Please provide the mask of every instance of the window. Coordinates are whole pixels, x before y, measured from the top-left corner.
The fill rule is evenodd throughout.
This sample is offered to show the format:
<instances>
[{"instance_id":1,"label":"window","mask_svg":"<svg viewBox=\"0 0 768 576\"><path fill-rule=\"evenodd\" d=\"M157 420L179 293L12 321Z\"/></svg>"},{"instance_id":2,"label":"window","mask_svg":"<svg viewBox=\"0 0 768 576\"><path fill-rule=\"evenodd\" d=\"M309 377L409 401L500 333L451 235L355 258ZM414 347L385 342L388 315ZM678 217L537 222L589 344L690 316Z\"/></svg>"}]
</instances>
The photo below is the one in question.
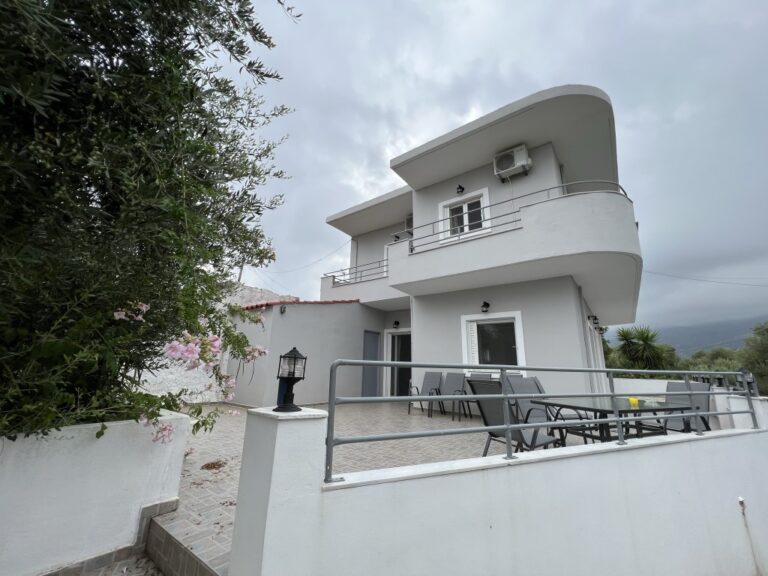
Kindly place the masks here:
<instances>
[{"instance_id":1,"label":"window","mask_svg":"<svg viewBox=\"0 0 768 576\"><path fill-rule=\"evenodd\" d=\"M514 322L495 322L493 323L476 323L476 330L478 364L502 364L517 365L515 326Z\"/></svg>"},{"instance_id":2,"label":"window","mask_svg":"<svg viewBox=\"0 0 768 576\"><path fill-rule=\"evenodd\" d=\"M460 199L443 202L439 206L439 218L441 222L441 239L454 239L460 236L472 233L478 233L490 227L490 223L487 218L488 202L488 188L465 195Z\"/></svg>"},{"instance_id":3,"label":"window","mask_svg":"<svg viewBox=\"0 0 768 576\"><path fill-rule=\"evenodd\" d=\"M451 236L462 234L468 231L480 230L483 226L482 210L481 199L471 201L449 207L450 228L449 232Z\"/></svg>"},{"instance_id":4,"label":"window","mask_svg":"<svg viewBox=\"0 0 768 576\"><path fill-rule=\"evenodd\" d=\"M500 312L502 313L461 316L462 332L464 339L464 362L470 364L525 365L525 359L522 344L522 326L519 312Z\"/></svg>"}]
</instances>

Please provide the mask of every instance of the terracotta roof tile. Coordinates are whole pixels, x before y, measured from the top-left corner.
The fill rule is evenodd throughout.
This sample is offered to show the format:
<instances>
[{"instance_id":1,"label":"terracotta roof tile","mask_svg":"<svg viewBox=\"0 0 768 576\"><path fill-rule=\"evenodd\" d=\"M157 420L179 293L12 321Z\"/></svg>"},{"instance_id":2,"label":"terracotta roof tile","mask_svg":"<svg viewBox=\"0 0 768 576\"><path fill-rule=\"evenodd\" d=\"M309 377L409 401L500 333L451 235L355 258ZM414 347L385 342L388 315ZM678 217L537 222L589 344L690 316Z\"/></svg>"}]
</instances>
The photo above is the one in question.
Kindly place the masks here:
<instances>
[{"instance_id":1,"label":"terracotta roof tile","mask_svg":"<svg viewBox=\"0 0 768 576\"><path fill-rule=\"evenodd\" d=\"M358 298L353 300L319 300L315 301L287 300L279 300L269 301L253 304L243 306L243 309L247 310L251 310L283 305L292 305L315 304L323 305L332 304L338 304L359 303Z\"/></svg>"}]
</instances>

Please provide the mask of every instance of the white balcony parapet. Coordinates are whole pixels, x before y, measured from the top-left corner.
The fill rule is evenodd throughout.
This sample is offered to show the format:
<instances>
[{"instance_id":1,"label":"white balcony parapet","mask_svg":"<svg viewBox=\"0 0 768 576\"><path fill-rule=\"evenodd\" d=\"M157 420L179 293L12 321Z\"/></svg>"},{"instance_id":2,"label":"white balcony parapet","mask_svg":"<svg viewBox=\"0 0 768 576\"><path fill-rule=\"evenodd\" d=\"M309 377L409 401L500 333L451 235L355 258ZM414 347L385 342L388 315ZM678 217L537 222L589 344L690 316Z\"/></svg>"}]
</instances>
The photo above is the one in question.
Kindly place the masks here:
<instances>
[{"instance_id":1,"label":"white balcony parapet","mask_svg":"<svg viewBox=\"0 0 768 576\"><path fill-rule=\"evenodd\" d=\"M454 243L486 233L496 233L518 228L522 225L521 208L567 195L588 191L615 192L629 198L627 193L618 182L607 180L581 180L548 187L484 206L478 210L469 210L417 226L407 231L411 237L408 242L409 250L411 254L439 248L449 243Z\"/></svg>"}]
</instances>

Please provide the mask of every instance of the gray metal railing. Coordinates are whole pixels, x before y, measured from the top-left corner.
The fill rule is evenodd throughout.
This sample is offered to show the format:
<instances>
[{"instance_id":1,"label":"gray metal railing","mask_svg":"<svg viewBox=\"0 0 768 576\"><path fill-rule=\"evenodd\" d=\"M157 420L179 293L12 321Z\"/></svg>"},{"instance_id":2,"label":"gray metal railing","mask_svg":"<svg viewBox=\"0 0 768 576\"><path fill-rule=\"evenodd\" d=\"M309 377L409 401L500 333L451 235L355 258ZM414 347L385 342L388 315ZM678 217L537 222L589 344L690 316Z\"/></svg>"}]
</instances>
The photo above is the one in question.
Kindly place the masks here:
<instances>
[{"instance_id":1,"label":"gray metal railing","mask_svg":"<svg viewBox=\"0 0 768 576\"><path fill-rule=\"evenodd\" d=\"M645 420L656 421L688 417L693 420L696 434L702 436L701 417L723 415L750 414L754 430L759 427L752 396L755 392L749 379L741 372L693 370L652 370L540 367L505 365L377 361L339 359L332 364L330 370L325 468L324 482L328 483L342 479L333 477L333 464L334 448L339 445L488 432L505 432L506 459L514 459L512 431L543 428L572 428L591 425L615 425L617 445L627 444L623 425ZM419 402L468 402L486 399L494 399L504 402L504 425L479 426L355 436L337 437L334 432L337 405ZM344 367L432 368L447 369L464 372L468 370L498 371L502 385L500 394L419 395L414 396L364 397L336 397L337 370ZM549 398L611 398L613 417L607 418L563 420L512 424L510 415L512 401L519 399L544 399ZM510 393L506 384L506 373L523 371L567 373L606 374L611 392L520 394ZM694 410L635 416L620 416L616 398L658 396L687 396ZM614 380L616 374L656 376L681 376L688 391L655 393L643 392L615 393ZM693 402L693 396L735 395L745 395L749 410L703 411ZM736 380L735 389L720 391L692 391L690 379L704 376L726 379L730 376Z\"/></svg>"},{"instance_id":2,"label":"gray metal railing","mask_svg":"<svg viewBox=\"0 0 768 576\"><path fill-rule=\"evenodd\" d=\"M483 206L478 210L467 210L424 224L412 228L405 231L413 237L409 241L409 253L415 253L437 248L447 242L454 242L488 232L510 230L521 226L520 211L523 207L573 194L596 192L611 192L629 197L619 183L611 180L581 180L544 188L511 198ZM469 223L469 214L480 212L480 219ZM525 202L538 195L542 197L539 201ZM556 191L558 192L556 197L551 194Z\"/></svg>"},{"instance_id":3,"label":"gray metal railing","mask_svg":"<svg viewBox=\"0 0 768 576\"><path fill-rule=\"evenodd\" d=\"M333 286L351 284L387 277L388 273L388 261L385 259L326 273L322 276L332 278Z\"/></svg>"}]
</instances>

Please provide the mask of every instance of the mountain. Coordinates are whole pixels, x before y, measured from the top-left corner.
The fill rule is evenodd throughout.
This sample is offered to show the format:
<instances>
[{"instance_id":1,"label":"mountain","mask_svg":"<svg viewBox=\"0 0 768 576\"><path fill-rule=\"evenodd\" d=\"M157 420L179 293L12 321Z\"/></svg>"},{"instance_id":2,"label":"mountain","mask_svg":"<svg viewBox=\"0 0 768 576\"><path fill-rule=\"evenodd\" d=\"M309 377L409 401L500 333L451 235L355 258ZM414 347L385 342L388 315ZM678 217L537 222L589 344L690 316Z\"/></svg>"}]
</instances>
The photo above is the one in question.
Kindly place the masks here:
<instances>
[{"instance_id":1,"label":"mountain","mask_svg":"<svg viewBox=\"0 0 768 576\"><path fill-rule=\"evenodd\" d=\"M768 321L768 314L752 318L721 321L688 326L679 326L663 327L651 326L659 335L659 342L674 346L679 356L689 356L698 351L717 347L734 348L740 348L743 344L746 337L750 336L755 325ZM611 345L616 345L616 331L612 328L607 336Z\"/></svg>"}]
</instances>

